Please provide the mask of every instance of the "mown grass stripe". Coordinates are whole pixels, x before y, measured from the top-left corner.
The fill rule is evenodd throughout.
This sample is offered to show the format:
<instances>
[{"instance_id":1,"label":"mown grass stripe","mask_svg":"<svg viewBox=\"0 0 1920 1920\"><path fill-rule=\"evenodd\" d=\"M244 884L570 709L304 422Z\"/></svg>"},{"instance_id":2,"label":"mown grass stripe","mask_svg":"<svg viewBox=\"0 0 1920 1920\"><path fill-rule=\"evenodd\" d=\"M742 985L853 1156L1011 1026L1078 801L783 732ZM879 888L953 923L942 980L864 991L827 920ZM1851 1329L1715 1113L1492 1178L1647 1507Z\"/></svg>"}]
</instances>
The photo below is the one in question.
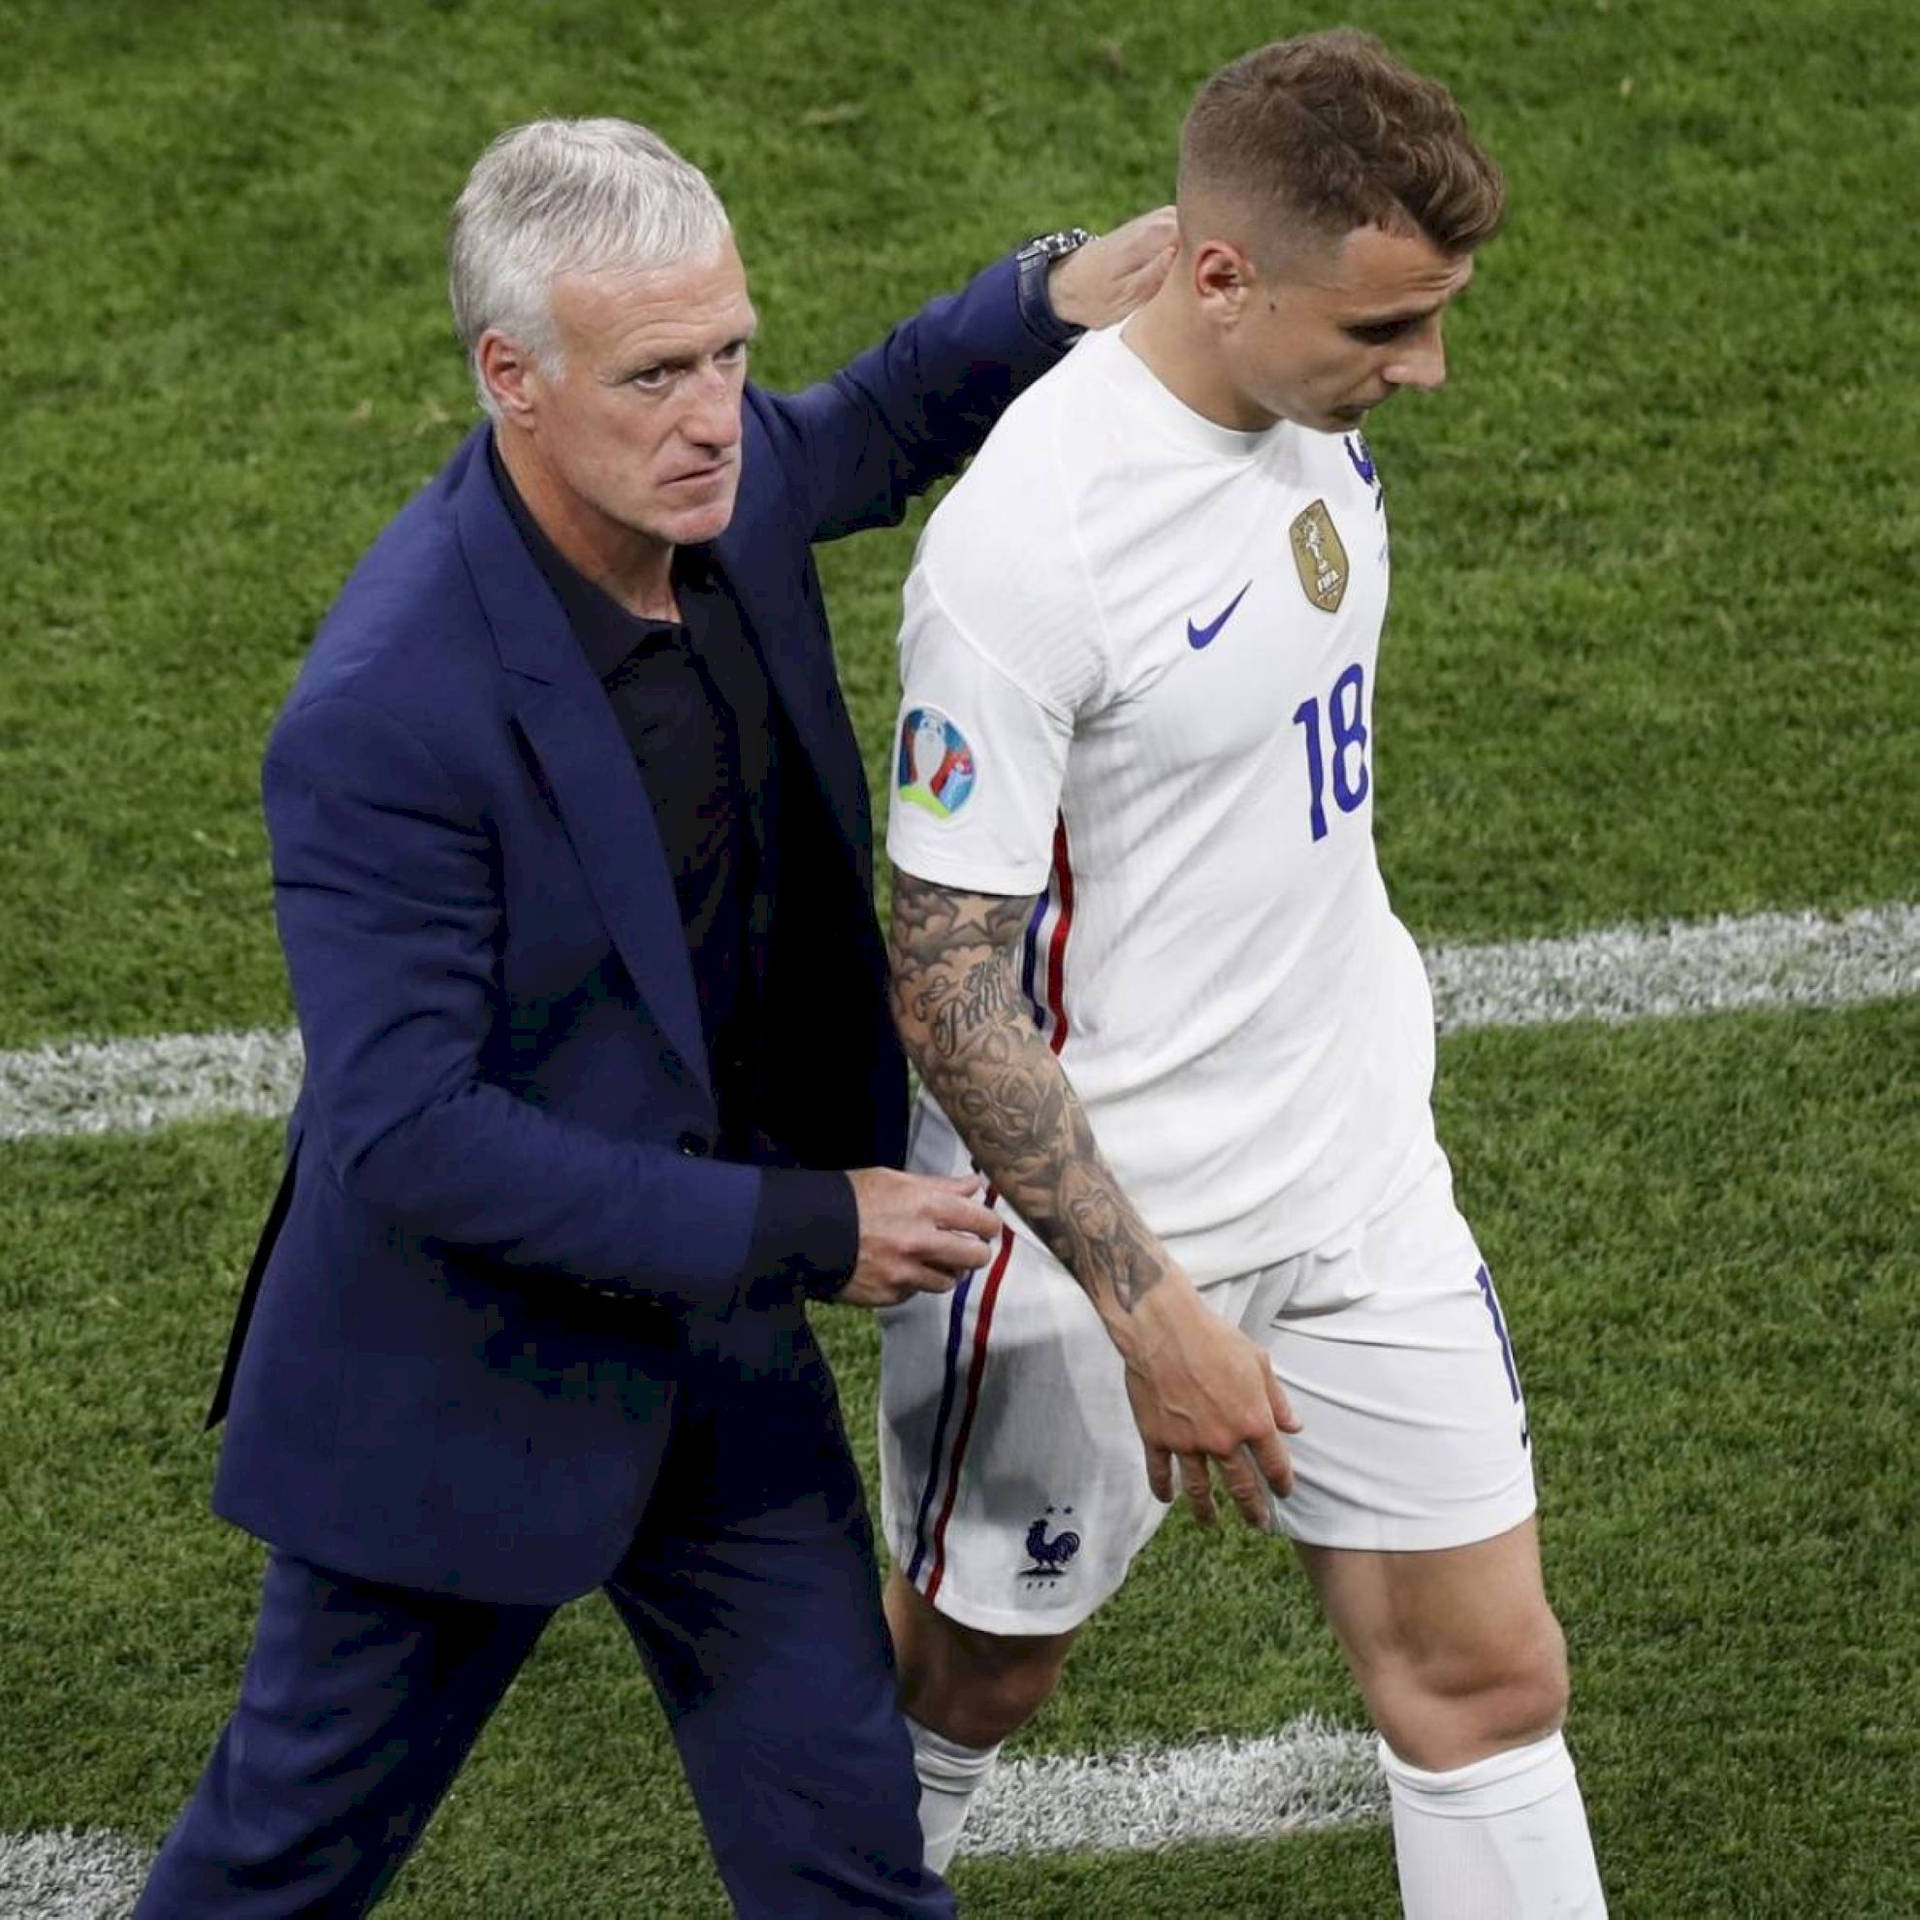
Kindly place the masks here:
<instances>
[{"instance_id":1,"label":"mown grass stripe","mask_svg":"<svg viewBox=\"0 0 1920 1920\"><path fill-rule=\"evenodd\" d=\"M1613 928L1562 938L1433 949L1426 955L1442 1031L1531 1026L1587 1019L1609 1022L1782 1006L1840 1006L1920 994L1920 904L1894 904L1829 918L1814 914L1763 914L1651 929ZM284 1116L298 1088L302 1059L298 1033L255 1030L66 1044L0 1055L0 1141L37 1136L141 1132L174 1123L229 1115Z\"/></svg>"}]
</instances>

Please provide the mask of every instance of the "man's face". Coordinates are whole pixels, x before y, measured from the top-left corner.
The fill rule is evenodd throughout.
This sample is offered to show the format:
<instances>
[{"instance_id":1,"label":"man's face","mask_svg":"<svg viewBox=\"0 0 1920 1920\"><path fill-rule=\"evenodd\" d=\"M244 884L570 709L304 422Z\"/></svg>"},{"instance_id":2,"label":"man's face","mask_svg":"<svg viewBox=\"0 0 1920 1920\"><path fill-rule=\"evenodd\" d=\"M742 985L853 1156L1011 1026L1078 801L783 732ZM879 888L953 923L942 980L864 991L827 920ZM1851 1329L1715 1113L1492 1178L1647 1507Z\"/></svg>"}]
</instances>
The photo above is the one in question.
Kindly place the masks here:
<instances>
[{"instance_id":1,"label":"man's face","mask_svg":"<svg viewBox=\"0 0 1920 1920\"><path fill-rule=\"evenodd\" d=\"M1220 335L1223 370L1250 428L1285 419L1318 432L1347 432L1360 426L1370 410L1401 388L1437 389L1447 376L1441 326L1444 309L1473 276L1472 256L1444 254L1422 235L1366 227L1353 230L1335 247L1314 249L1266 272L1253 268L1245 298Z\"/></svg>"},{"instance_id":2,"label":"man's face","mask_svg":"<svg viewBox=\"0 0 1920 1920\"><path fill-rule=\"evenodd\" d=\"M561 275L552 288L552 313L560 350L560 372L530 362L521 381L526 411L514 417L532 436L535 454L573 513L673 546L713 539L728 525L739 480L742 398L749 342L757 325L738 253L730 239L714 258L644 271Z\"/></svg>"}]
</instances>

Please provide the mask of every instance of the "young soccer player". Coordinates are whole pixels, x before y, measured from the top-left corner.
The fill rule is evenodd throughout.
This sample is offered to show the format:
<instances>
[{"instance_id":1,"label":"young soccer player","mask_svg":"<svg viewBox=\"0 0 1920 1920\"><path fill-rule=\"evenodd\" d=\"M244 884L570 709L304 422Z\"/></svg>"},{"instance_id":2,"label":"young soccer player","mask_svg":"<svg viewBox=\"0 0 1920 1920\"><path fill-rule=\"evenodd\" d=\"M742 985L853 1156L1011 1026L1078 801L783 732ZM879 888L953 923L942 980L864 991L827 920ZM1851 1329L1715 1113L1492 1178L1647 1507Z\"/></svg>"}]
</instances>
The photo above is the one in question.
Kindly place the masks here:
<instances>
[{"instance_id":1,"label":"young soccer player","mask_svg":"<svg viewBox=\"0 0 1920 1920\"><path fill-rule=\"evenodd\" d=\"M1206 1517L1216 1469L1242 1513L1291 1535L1382 1735L1404 1907L1413 1920L1517 1920L1605 1911L1581 1797L1561 1728L1568 1693L1563 1639L1542 1587L1526 1409L1493 1282L1458 1211L1432 1121L1433 1005L1417 949L1389 907L1372 847L1375 664L1388 593L1388 516L1362 424L1393 393L1443 384L1442 320L1503 213L1503 184L1446 90L1345 30L1263 47L1208 80L1184 123L1179 178L1180 257L1159 295L1119 329L1092 335L1012 408L929 525L905 593L901 778L938 742L969 769L949 804L893 806L895 1011L924 1081L913 1163L925 1172L986 1171L1007 1223L992 1265L948 1296L907 1301L883 1318L883 1511L895 1565L888 1601L916 1743L930 1863L943 1866L999 1744L1049 1696L1079 1627L1120 1584L1179 1481Z\"/></svg>"}]
</instances>

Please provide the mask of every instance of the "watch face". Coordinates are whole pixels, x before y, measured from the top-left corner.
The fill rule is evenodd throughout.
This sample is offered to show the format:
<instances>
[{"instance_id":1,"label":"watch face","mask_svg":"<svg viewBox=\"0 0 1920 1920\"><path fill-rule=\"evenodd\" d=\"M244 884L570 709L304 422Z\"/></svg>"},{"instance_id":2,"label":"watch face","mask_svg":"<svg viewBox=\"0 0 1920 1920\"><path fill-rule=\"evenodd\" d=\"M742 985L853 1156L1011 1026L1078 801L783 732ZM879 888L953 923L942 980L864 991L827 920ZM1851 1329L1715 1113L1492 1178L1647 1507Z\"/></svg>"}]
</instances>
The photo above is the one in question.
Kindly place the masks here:
<instances>
[{"instance_id":1,"label":"watch face","mask_svg":"<svg viewBox=\"0 0 1920 1920\"><path fill-rule=\"evenodd\" d=\"M1093 235L1086 229L1075 227L1036 236L1023 251L1030 251L1050 261L1065 257L1092 239Z\"/></svg>"},{"instance_id":2,"label":"watch face","mask_svg":"<svg viewBox=\"0 0 1920 1920\"><path fill-rule=\"evenodd\" d=\"M1077 323L1061 320L1053 310L1049 284L1051 264L1075 252L1094 236L1083 229L1075 228L1037 236L1020 247L1016 256L1018 296L1023 313L1043 338L1063 347L1070 344L1084 329Z\"/></svg>"}]
</instances>

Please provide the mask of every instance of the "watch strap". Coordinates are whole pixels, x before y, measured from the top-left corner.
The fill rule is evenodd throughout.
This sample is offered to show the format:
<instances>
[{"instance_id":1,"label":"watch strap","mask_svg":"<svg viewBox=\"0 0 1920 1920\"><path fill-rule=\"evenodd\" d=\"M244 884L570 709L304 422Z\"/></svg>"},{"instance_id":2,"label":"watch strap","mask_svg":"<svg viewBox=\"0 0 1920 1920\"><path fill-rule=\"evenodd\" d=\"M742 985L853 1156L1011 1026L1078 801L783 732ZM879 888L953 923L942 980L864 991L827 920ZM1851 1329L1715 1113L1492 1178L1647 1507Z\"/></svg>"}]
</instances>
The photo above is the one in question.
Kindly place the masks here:
<instances>
[{"instance_id":1,"label":"watch strap","mask_svg":"<svg viewBox=\"0 0 1920 1920\"><path fill-rule=\"evenodd\" d=\"M1048 280L1053 265L1096 237L1085 228L1072 227L1036 236L1023 245L1016 255L1018 302L1023 319L1039 338L1063 348L1074 343L1086 329L1060 319L1053 309Z\"/></svg>"}]
</instances>

